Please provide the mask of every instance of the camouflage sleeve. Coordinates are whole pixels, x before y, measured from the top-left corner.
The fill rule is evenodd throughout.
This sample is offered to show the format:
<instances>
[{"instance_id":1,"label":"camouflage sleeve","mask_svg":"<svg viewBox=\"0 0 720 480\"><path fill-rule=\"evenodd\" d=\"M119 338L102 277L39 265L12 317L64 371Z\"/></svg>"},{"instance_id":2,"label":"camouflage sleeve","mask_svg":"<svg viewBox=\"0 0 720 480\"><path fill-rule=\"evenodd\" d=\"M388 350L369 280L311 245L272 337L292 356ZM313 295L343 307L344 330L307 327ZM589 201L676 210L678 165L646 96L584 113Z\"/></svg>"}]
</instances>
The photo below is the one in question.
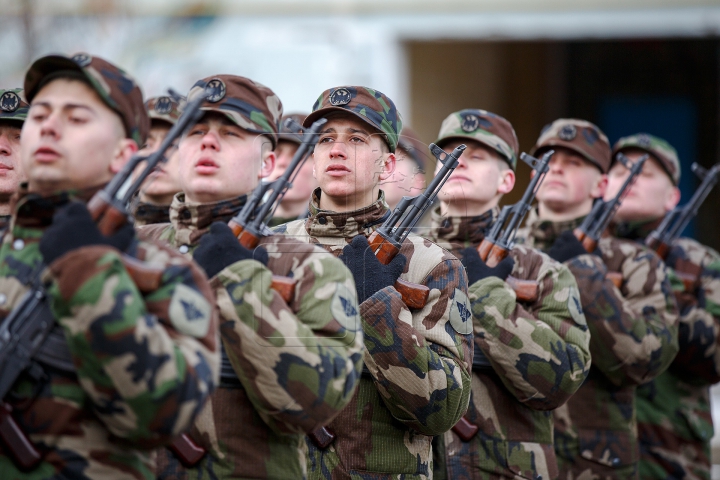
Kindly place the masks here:
<instances>
[{"instance_id":1,"label":"camouflage sleeve","mask_svg":"<svg viewBox=\"0 0 720 480\"><path fill-rule=\"evenodd\" d=\"M198 267L177 256L168 256L160 288L143 298L125 268L117 251L104 246L91 246L72 251L57 260L49 267L54 280L49 290L53 312L64 330L80 382L90 398L96 414L113 434L146 448L162 445L190 427L217 383L219 360L217 333L217 317L213 308L214 298L206 278Z\"/></svg>"},{"instance_id":2,"label":"camouflage sleeve","mask_svg":"<svg viewBox=\"0 0 720 480\"><path fill-rule=\"evenodd\" d=\"M508 389L519 401L536 410L552 410L563 404L581 386L589 371L591 360L589 348L590 335L582 312L577 285L569 270L559 263L546 261L541 266L538 278L540 292L538 300L529 306L516 301L516 294L505 282L495 276L478 281L469 288L474 321L476 348L481 348Z\"/></svg>"},{"instance_id":3,"label":"camouflage sleeve","mask_svg":"<svg viewBox=\"0 0 720 480\"><path fill-rule=\"evenodd\" d=\"M656 255L646 249L630 244L611 246L604 238L601 242L603 258L593 255L581 255L567 262L578 283L582 304L592 337L591 350L594 365L614 384L619 386L639 384L650 381L666 369L677 352L677 320L676 309L662 263ZM607 277L606 257L611 259L623 276L623 284L619 290Z\"/></svg>"},{"instance_id":4,"label":"camouflage sleeve","mask_svg":"<svg viewBox=\"0 0 720 480\"><path fill-rule=\"evenodd\" d=\"M671 259L682 259L700 266L699 283L694 291L687 291L685 286L672 268L668 267L668 275L671 280L680 312L678 337L679 351L671 367L675 371L680 373L686 382L702 385L714 384L720 381L720 350L717 345L720 340L720 256L717 252L695 243L683 242L682 238L678 245L674 246L668 263L676 263Z\"/></svg>"},{"instance_id":5,"label":"camouflage sleeve","mask_svg":"<svg viewBox=\"0 0 720 480\"><path fill-rule=\"evenodd\" d=\"M326 253L313 255L293 270L293 278L297 281L295 299L289 306L271 286L272 272L258 261L246 260L229 265L212 280L218 287L218 304L225 322L221 327L221 336L231 363L257 412L269 426L279 433L305 433L327 423L339 413L352 397L360 378L362 363L362 332L359 325L357 298L351 274L339 260Z\"/></svg>"},{"instance_id":6,"label":"camouflage sleeve","mask_svg":"<svg viewBox=\"0 0 720 480\"><path fill-rule=\"evenodd\" d=\"M468 409L470 390L471 332L467 299L467 279L461 264L456 258L441 261L430 273L424 283L431 291L427 305L420 311L411 313L394 287L386 287L367 299L360 307L363 329L365 333L365 362L373 377L384 403L395 418L414 430L426 435L437 435L448 431Z\"/></svg>"}]
</instances>

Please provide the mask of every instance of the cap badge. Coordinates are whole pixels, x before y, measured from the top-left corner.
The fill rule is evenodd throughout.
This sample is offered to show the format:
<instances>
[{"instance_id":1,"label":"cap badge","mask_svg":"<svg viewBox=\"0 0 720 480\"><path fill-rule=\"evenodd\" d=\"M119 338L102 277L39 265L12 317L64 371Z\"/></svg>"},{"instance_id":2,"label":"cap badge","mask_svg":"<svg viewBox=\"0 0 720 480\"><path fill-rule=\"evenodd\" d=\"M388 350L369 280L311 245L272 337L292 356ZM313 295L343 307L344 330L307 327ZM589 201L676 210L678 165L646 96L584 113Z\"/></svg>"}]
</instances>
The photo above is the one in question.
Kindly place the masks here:
<instances>
[{"instance_id":1,"label":"cap badge","mask_svg":"<svg viewBox=\"0 0 720 480\"><path fill-rule=\"evenodd\" d=\"M85 53L78 53L72 57L72 61L76 63L77 65L81 67L85 67L90 64L92 60L91 56Z\"/></svg>"},{"instance_id":2,"label":"cap badge","mask_svg":"<svg viewBox=\"0 0 720 480\"><path fill-rule=\"evenodd\" d=\"M157 99L155 104L154 109L158 114L168 114L172 111L173 107L172 99L166 96L162 96Z\"/></svg>"},{"instance_id":3,"label":"cap badge","mask_svg":"<svg viewBox=\"0 0 720 480\"><path fill-rule=\"evenodd\" d=\"M344 88L339 88L334 91L330 96L329 101L331 105L336 106L341 106L350 103L352 97L348 89Z\"/></svg>"},{"instance_id":4,"label":"cap badge","mask_svg":"<svg viewBox=\"0 0 720 480\"><path fill-rule=\"evenodd\" d=\"M474 114L467 114L463 116L462 121L461 127L464 132L470 133L475 131L479 128L480 120L478 116Z\"/></svg>"},{"instance_id":5,"label":"cap badge","mask_svg":"<svg viewBox=\"0 0 720 480\"><path fill-rule=\"evenodd\" d=\"M577 134L577 128L573 125L564 125L558 133L558 137L562 140L567 141L571 141L575 138Z\"/></svg>"},{"instance_id":6,"label":"cap badge","mask_svg":"<svg viewBox=\"0 0 720 480\"><path fill-rule=\"evenodd\" d=\"M217 79L210 80L205 87L211 91L207 97L208 102L216 103L225 97L226 93L226 87L224 83L221 79L215 78Z\"/></svg>"},{"instance_id":7,"label":"cap badge","mask_svg":"<svg viewBox=\"0 0 720 480\"><path fill-rule=\"evenodd\" d=\"M648 135L644 134L640 134L637 138L637 143L641 146L645 148L649 148L651 145L651 141Z\"/></svg>"},{"instance_id":8,"label":"cap badge","mask_svg":"<svg viewBox=\"0 0 720 480\"><path fill-rule=\"evenodd\" d=\"M20 99L17 94L11 91L6 91L0 98L0 109L4 112L11 113L17 110L20 104Z\"/></svg>"}]
</instances>

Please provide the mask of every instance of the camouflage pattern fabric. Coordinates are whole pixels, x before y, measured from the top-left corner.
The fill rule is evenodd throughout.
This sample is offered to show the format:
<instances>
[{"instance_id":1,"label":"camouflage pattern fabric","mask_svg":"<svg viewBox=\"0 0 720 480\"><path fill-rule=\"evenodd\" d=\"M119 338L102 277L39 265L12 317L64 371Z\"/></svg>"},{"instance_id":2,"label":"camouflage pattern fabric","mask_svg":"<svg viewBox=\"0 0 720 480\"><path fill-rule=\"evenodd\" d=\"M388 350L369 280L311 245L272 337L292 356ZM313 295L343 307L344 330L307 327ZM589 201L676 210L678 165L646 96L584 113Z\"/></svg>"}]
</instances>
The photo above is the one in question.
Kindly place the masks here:
<instances>
[{"instance_id":1,"label":"camouflage pattern fabric","mask_svg":"<svg viewBox=\"0 0 720 480\"><path fill-rule=\"evenodd\" d=\"M669 273L680 311L679 334L679 352L666 372L638 388L637 396L641 478L654 479L678 478L689 479L710 479L710 440L714 433L710 404L709 386L720 381L720 282L720 255L715 251L688 238L680 238L673 247L667 261ZM629 237L642 241L658 222L641 222L634 225L624 224L620 230ZM688 291L674 273L677 271L699 274L699 281L695 289Z\"/></svg>"},{"instance_id":2,"label":"camouflage pattern fabric","mask_svg":"<svg viewBox=\"0 0 720 480\"><path fill-rule=\"evenodd\" d=\"M588 379L569 401L554 412L555 432L555 446L562 479L596 478L601 479L638 478L638 452L635 396L637 385L652 380L666 369L678 351L677 330L677 310L663 263L653 252L635 243L606 236L598 244L598 255L581 255L566 262L580 289L582 305L591 335L590 346L593 363ZM560 233L578 227L583 218L567 222L541 221L533 211L528 220L528 227L519 232L518 241L547 251ZM619 290L605 276L608 271L623 273L623 284Z\"/></svg>"},{"instance_id":3,"label":"camouflage pattern fabric","mask_svg":"<svg viewBox=\"0 0 720 480\"><path fill-rule=\"evenodd\" d=\"M139 292L122 264L119 252L110 247L97 245L74 250L57 259L45 271L53 314L64 332L76 371L74 375L41 365L43 380L21 377L5 400L13 406L15 420L43 455L41 464L31 472L20 472L0 448L0 469L3 478L22 479L60 478L87 479L154 479L154 448L167 443L176 435L189 428L217 383L219 368L218 326L211 287L200 268L167 248L141 241L137 246L136 257L155 267L164 268L161 289L144 295ZM27 290L28 277L42 259L38 244L56 208L68 202L68 194L44 198L23 193L15 206L11 225L0 246L0 319L9 314Z\"/></svg>"},{"instance_id":4,"label":"camouflage pattern fabric","mask_svg":"<svg viewBox=\"0 0 720 480\"><path fill-rule=\"evenodd\" d=\"M217 295L221 319L220 333L224 347L242 388L220 388L215 393L190 432L191 437L210 453L194 468L186 470L168 450L160 451L158 462L158 479L213 479L217 478L270 479L300 479L306 476L306 452L304 434L332 420L350 400L359 381L362 364L362 340L354 282L351 274L340 261L320 248L279 235L262 238L260 245L270 253L267 268L255 260L240 261L228 266L210 281ZM171 208L171 224L148 226L140 229L141 234L164 240L189 255L214 221L227 221L244 205L245 197L209 204L190 204L181 193L176 196ZM297 281L294 300L288 305L270 286L271 273L291 277Z\"/></svg>"},{"instance_id":5,"label":"camouflage pattern fabric","mask_svg":"<svg viewBox=\"0 0 720 480\"><path fill-rule=\"evenodd\" d=\"M484 110L474 109L466 109L451 114L442 123L438 137L434 143L442 148L450 140L456 140L470 139L489 147L496 152L515 170L517 165L519 144L515 131L509 121L498 115Z\"/></svg>"},{"instance_id":6,"label":"camouflage pattern fabric","mask_svg":"<svg viewBox=\"0 0 720 480\"><path fill-rule=\"evenodd\" d=\"M681 173L680 164L677 152L668 142L658 137L644 133L641 133L633 135L621 138L617 141L613 147L613 157L619 152L622 152L631 149L636 149L650 154L657 159L661 166L676 186L679 182Z\"/></svg>"},{"instance_id":7,"label":"camouflage pattern fabric","mask_svg":"<svg viewBox=\"0 0 720 480\"><path fill-rule=\"evenodd\" d=\"M574 278L566 267L535 250L525 247L515 247L509 252L515 263L512 274L515 278L536 282L541 290L537 301L530 304L518 303L513 291L500 278L492 277L481 280L470 286L469 295L472 307L476 349L481 349L492 365L492 370L473 370L471 403L466 418L481 429L470 442L464 442L452 431L445 433L438 445L435 457L446 456L435 468L436 477L458 479L523 478L555 479L558 473L553 442L552 410L565 403L584 381L590 368L589 333L580 305L580 295ZM464 248L479 246L488 228L494 223L500 210L494 209L476 217L443 217L438 207L433 213L433 221L429 239L454 253Z\"/></svg>"},{"instance_id":8,"label":"camouflage pattern fabric","mask_svg":"<svg viewBox=\"0 0 720 480\"><path fill-rule=\"evenodd\" d=\"M0 89L0 122L11 121L17 122L18 129L22 127L22 122L24 122L27 117L29 106L24 97L24 91L20 88L13 89Z\"/></svg>"},{"instance_id":9,"label":"camouflage pattern fabric","mask_svg":"<svg viewBox=\"0 0 720 480\"><path fill-rule=\"evenodd\" d=\"M99 57L83 53L78 53L71 57L60 55L49 55L36 60L30 67L25 76L24 89L28 103L31 103L46 78L53 74L64 71L77 72L81 74L104 102L120 116L124 125L127 137L135 141L140 149L144 145L148 135L150 122L143 100L141 89L135 80L123 70L115 65Z\"/></svg>"},{"instance_id":10,"label":"camouflage pattern fabric","mask_svg":"<svg viewBox=\"0 0 720 480\"><path fill-rule=\"evenodd\" d=\"M134 219L136 227L152 224L168 223L170 219L169 215L170 205L157 205L146 202L138 201L136 197L136 200L131 207L131 211Z\"/></svg>"},{"instance_id":11,"label":"camouflage pattern fabric","mask_svg":"<svg viewBox=\"0 0 720 480\"><path fill-rule=\"evenodd\" d=\"M354 115L364 122L380 131L391 152L395 152L398 142L398 138L402 128L402 117L391 99L379 91L367 87L357 86L345 86L332 88L323 92L316 101L312 109L312 113L306 117L303 126L308 128L315 121L333 112L345 112Z\"/></svg>"},{"instance_id":12,"label":"camouflage pattern fabric","mask_svg":"<svg viewBox=\"0 0 720 480\"><path fill-rule=\"evenodd\" d=\"M424 284L430 288L428 304L421 310L409 310L393 286L382 288L359 306L365 338L364 360L370 374L363 377L351 402L328 427L336 434L336 440L324 451L309 441L309 479L432 479L432 437L448 431L467 410L470 393L470 372L472 357L472 331L465 273L460 261L433 243L411 234L401 246L400 253L407 257L407 265L400 278L410 282ZM318 209L320 189L316 189L310 207L310 217L304 221L296 221L277 227L277 231L305 242L317 244L336 255L358 234L370 235L381 223L389 212L382 190L376 203L353 212L337 213Z\"/></svg>"},{"instance_id":13,"label":"camouflage pattern fabric","mask_svg":"<svg viewBox=\"0 0 720 480\"><path fill-rule=\"evenodd\" d=\"M9 226L11 215L0 215L0 235L4 234L5 229Z\"/></svg>"},{"instance_id":14,"label":"camouflage pattern fabric","mask_svg":"<svg viewBox=\"0 0 720 480\"><path fill-rule=\"evenodd\" d=\"M558 119L543 128L539 137L529 153L538 157L554 147L562 147L572 150L600 169L602 173L607 173L611 164L610 144L606 135L594 124L585 120L573 119Z\"/></svg>"}]
</instances>

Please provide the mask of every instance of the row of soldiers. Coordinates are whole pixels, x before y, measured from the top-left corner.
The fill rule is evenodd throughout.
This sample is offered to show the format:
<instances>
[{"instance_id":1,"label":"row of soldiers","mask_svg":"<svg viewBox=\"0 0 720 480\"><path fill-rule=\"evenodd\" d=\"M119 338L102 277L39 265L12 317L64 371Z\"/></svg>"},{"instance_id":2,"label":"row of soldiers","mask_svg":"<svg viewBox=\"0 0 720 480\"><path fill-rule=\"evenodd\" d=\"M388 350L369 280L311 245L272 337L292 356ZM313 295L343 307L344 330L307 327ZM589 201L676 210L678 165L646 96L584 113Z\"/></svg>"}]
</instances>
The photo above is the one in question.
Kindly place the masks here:
<instances>
[{"instance_id":1,"label":"row of soldiers","mask_svg":"<svg viewBox=\"0 0 720 480\"><path fill-rule=\"evenodd\" d=\"M133 203L136 229L127 224L109 236L100 232L85 203L139 151L150 154L180 117L183 102L167 95L144 101L139 86L123 70L96 55L46 56L31 64L22 89L0 91L0 213L6 216L0 254L0 319L13 313L38 268L72 362L68 369L44 355L12 386L0 424L2 478L101 478L444 479L529 478L533 479L710 478L709 440L713 435L708 386L720 380L716 346L720 331L720 261L716 252L688 238L677 241L665 263L642 242L679 200L680 163L672 146L645 133L622 138L613 148L597 126L579 119L560 119L544 128L530 154L553 153L533 210L509 255L492 268L476 249L498 217L501 198L514 188L520 146L510 121L484 110L468 109L450 114L442 124L436 143L447 152L466 145L426 224L401 243L399 254L385 264L374 255L367 240L387 219L398 192L422 190L419 172L429 166L426 147L406 128L392 100L375 89L346 85L323 91L308 114L294 118L306 128L325 118L315 149L280 206L275 228L252 249L242 246L229 224L261 181L281 174L304 138L296 128L281 127L282 103L272 90L240 75L214 75L198 81L187 95L188 102L203 96L201 116L166 154L167 163L152 174ZM633 162L650 155L609 230L591 253L571 234L599 199L613 197L628 176L627 166L612 159L621 151ZM29 470L12 458L2 424L10 417L42 456ZM149 291L134 279L128 259L163 271L161 285ZM397 281L425 285L430 291L424 307L410 308ZM167 446L183 432L204 454L193 463ZM522 300L511 285L517 280L537 284L538 298ZM295 295L287 299L272 287L275 276L293 278ZM695 265L699 280L689 289L674 270ZM453 427L460 421L474 427L468 436ZM608 276L612 271L622 275L619 287Z\"/></svg>"}]
</instances>

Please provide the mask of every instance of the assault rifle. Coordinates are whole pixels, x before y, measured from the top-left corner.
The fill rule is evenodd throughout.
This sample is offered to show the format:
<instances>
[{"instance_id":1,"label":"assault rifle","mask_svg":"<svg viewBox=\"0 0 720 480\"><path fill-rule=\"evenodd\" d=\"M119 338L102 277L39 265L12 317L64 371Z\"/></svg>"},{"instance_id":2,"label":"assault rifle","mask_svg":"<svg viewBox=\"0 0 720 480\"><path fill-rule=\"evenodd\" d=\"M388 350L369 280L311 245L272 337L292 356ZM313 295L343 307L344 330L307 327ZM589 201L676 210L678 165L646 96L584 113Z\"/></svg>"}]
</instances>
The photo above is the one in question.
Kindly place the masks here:
<instances>
[{"instance_id":1,"label":"assault rifle","mask_svg":"<svg viewBox=\"0 0 720 480\"><path fill-rule=\"evenodd\" d=\"M597 246L598 241L606 229L629 190L642 170L644 164L649 155L644 155L633 164L624 154L618 153L616 159L626 167L630 172L625 181L616 194L614 198L608 201L604 201L600 199L596 200L590 212L579 227L573 231L576 238L580 241L587 252L593 252ZM606 276L609 279L619 288L622 284L622 275L618 272L608 272Z\"/></svg>"},{"instance_id":2,"label":"assault rifle","mask_svg":"<svg viewBox=\"0 0 720 480\"><path fill-rule=\"evenodd\" d=\"M716 184L720 176L720 164L715 165L708 171L697 163L693 163L691 169L702 181L690 200L682 207L678 206L667 213L660 225L646 238L646 245L657 253L662 259L666 261L672 247L688 224L697 214L700 207ZM678 261L674 268L676 274L683 282L686 291L693 291L699 282L700 267L688 261L682 262Z\"/></svg>"},{"instance_id":3,"label":"assault rifle","mask_svg":"<svg viewBox=\"0 0 720 480\"><path fill-rule=\"evenodd\" d=\"M227 223L238 238L240 244L249 249L254 249L258 245L261 238L273 234L267 224L275 210L279 205L297 175L300 168L312 153L319 138L319 131L328 119L319 119L302 135L303 141L295 153L289 165L279 178L271 182L261 183L256 187L239 213ZM279 293L286 303L292 302L294 296L296 281L291 278L273 275L271 287ZM287 119L285 125L291 130L303 130L293 119Z\"/></svg>"},{"instance_id":4,"label":"assault rifle","mask_svg":"<svg viewBox=\"0 0 720 480\"><path fill-rule=\"evenodd\" d=\"M32 272L28 282L29 290L0 325L0 440L17 466L24 470L30 470L40 462L42 457L11 416L12 408L3 400L17 380L25 371L31 374L37 368L34 361L56 323L50 308L46 288L40 277L46 266L41 262ZM188 104L182 116L170 130L157 151L146 157L136 155L114 177L104 189L94 195L88 204L88 208L100 231L107 236L112 235L130 219L127 207L143 182L156 166L165 159L165 153L182 134L186 128L196 123L201 113L199 109L205 97L200 96ZM133 257L123 254L122 259L123 263L139 289L144 292L152 291L160 287L163 271L151 268ZM186 458L182 458L183 463L201 459L196 454L200 449L186 435L175 440L171 448ZM136 167L142 162L146 162L144 169L127 189L126 184L131 178ZM63 370L67 370L67 362L63 362Z\"/></svg>"},{"instance_id":5,"label":"assault rifle","mask_svg":"<svg viewBox=\"0 0 720 480\"><path fill-rule=\"evenodd\" d=\"M535 173L531 179L520 201L513 205L504 206L489 232L478 247L478 253L488 266L494 267L505 258L513 247L517 231L525 216L529 212L536 194L549 168L549 161L555 151L549 150L539 159L524 153L520 156L521 160L530 166ZM510 275L505 281L515 292L519 300L532 303L538 299L538 286L536 282L520 280Z\"/></svg>"}]
</instances>

